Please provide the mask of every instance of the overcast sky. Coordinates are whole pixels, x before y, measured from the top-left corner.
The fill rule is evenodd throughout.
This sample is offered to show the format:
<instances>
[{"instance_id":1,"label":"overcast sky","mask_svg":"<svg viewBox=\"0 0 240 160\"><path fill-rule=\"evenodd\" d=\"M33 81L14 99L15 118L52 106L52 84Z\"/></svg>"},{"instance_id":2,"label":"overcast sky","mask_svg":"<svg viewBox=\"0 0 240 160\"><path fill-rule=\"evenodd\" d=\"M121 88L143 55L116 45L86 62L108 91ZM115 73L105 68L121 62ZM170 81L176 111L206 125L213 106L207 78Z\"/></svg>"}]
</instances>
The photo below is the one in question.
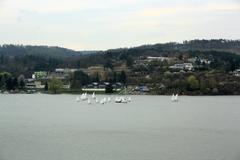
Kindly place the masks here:
<instances>
[{"instance_id":1,"label":"overcast sky","mask_svg":"<svg viewBox=\"0 0 240 160\"><path fill-rule=\"evenodd\" d=\"M20 44L43 45L60 46L78 50L94 50L125 47L130 47L145 44L159 43L173 41L182 42L183 40L198 39L211 39L215 38L240 39L240 0L145 0L0 0L0 44Z\"/></svg>"}]
</instances>

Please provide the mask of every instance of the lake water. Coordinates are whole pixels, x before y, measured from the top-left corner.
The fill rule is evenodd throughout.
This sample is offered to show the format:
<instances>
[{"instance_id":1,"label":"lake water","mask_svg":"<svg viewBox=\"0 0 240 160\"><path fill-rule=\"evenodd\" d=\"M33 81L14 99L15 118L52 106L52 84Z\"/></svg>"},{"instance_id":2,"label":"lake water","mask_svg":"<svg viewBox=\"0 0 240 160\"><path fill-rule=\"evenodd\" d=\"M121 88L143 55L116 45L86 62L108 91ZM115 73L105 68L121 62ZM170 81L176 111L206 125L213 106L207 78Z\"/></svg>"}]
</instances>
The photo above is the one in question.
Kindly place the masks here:
<instances>
[{"instance_id":1,"label":"lake water","mask_svg":"<svg viewBox=\"0 0 240 160\"><path fill-rule=\"evenodd\" d=\"M202 97L180 97L179 103L172 103L169 96L132 96L132 102L128 104L118 104L112 103L104 105L88 105L84 102L76 103L76 95L45 95L38 94L34 95L0 95L0 160L240 160L240 96Z\"/></svg>"}]
</instances>

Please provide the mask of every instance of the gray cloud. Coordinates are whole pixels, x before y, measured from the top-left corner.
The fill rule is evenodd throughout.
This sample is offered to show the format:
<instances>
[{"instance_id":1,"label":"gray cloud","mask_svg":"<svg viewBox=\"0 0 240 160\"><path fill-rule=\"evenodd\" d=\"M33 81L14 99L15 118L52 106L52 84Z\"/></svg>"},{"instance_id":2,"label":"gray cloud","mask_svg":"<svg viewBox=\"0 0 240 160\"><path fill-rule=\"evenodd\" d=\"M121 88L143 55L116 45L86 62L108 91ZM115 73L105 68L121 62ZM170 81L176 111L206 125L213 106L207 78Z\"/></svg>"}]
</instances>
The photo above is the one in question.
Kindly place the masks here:
<instances>
[{"instance_id":1,"label":"gray cloud","mask_svg":"<svg viewBox=\"0 0 240 160\"><path fill-rule=\"evenodd\" d=\"M171 41L179 41L200 38L214 38L239 39L240 35L239 28L240 24L237 20L240 15L237 8L240 7L240 0L174 0L170 1L158 0L134 0L129 3L125 0L118 5L111 2L113 0L103 0L105 4L100 5L98 0L89 0L90 2L83 0L59 0L62 4L53 10L55 4L48 0L21 0L21 2L16 0L11 0L12 3L2 3L9 0L0 0L0 7L5 6L0 17L1 18L0 25L2 26L0 32L1 37L0 44L5 43L13 43L58 45L79 50L86 49L103 49L124 47L133 46L149 43L155 43ZM74 5L69 2L77 2ZM108 2L111 4L106 4Z\"/></svg>"},{"instance_id":2,"label":"gray cloud","mask_svg":"<svg viewBox=\"0 0 240 160\"><path fill-rule=\"evenodd\" d=\"M0 0L0 8L2 8L4 4L4 2L7 0Z\"/></svg>"}]
</instances>

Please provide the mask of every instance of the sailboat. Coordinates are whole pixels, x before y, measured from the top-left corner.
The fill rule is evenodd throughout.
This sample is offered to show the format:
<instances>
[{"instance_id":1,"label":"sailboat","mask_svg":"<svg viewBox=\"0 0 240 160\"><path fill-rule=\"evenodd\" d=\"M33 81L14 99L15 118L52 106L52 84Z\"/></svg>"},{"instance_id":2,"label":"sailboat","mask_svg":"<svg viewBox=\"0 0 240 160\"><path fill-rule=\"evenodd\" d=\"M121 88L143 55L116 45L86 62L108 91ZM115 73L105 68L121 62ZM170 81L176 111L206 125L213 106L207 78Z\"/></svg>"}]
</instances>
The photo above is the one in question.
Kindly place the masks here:
<instances>
[{"instance_id":1,"label":"sailboat","mask_svg":"<svg viewBox=\"0 0 240 160\"><path fill-rule=\"evenodd\" d=\"M87 97L87 93L83 93L81 96L81 100L84 101L88 99Z\"/></svg>"},{"instance_id":2,"label":"sailboat","mask_svg":"<svg viewBox=\"0 0 240 160\"><path fill-rule=\"evenodd\" d=\"M175 97L174 101L175 100L176 103L178 100L178 94L176 94Z\"/></svg>"},{"instance_id":3,"label":"sailboat","mask_svg":"<svg viewBox=\"0 0 240 160\"><path fill-rule=\"evenodd\" d=\"M174 95L174 93L171 98L172 103L173 102L177 102L178 100L178 94Z\"/></svg>"},{"instance_id":4,"label":"sailboat","mask_svg":"<svg viewBox=\"0 0 240 160\"><path fill-rule=\"evenodd\" d=\"M104 103L107 103L107 98L106 97L103 99Z\"/></svg>"},{"instance_id":5,"label":"sailboat","mask_svg":"<svg viewBox=\"0 0 240 160\"><path fill-rule=\"evenodd\" d=\"M105 103L104 99L101 99L100 104L103 104L101 105L105 104Z\"/></svg>"},{"instance_id":6,"label":"sailboat","mask_svg":"<svg viewBox=\"0 0 240 160\"><path fill-rule=\"evenodd\" d=\"M175 98L175 97L174 93L171 98L171 101L174 102Z\"/></svg>"},{"instance_id":7,"label":"sailboat","mask_svg":"<svg viewBox=\"0 0 240 160\"><path fill-rule=\"evenodd\" d=\"M76 100L78 103L80 100L80 99L77 95Z\"/></svg>"},{"instance_id":8,"label":"sailboat","mask_svg":"<svg viewBox=\"0 0 240 160\"><path fill-rule=\"evenodd\" d=\"M95 102L98 103L100 101L96 98Z\"/></svg>"},{"instance_id":9,"label":"sailboat","mask_svg":"<svg viewBox=\"0 0 240 160\"><path fill-rule=\"evenodd\" d=\"M132 98L131 100L131 97L128 97L128 100L126 101L131 102Z\"/></svg>"},{"instance_id":10,"label":"sailboat","mask_svg":"<svg viewBox=\"0 0 240 160\"><path fill-rule=\"evenodd\" d=\"M88 99L88 103L90 106L91 102L90 99Z\"/></svg>"},{"instance_id":11,"label":"sailboat","mask_svg":"<svg viewBox=\"0 0 240 160\"><path fill-rule=\"evenodd\" d=\"M93 92L92 96L92 100L93 99L97 98L95 96L95 92Z\"/></svg>"}]
</instances>

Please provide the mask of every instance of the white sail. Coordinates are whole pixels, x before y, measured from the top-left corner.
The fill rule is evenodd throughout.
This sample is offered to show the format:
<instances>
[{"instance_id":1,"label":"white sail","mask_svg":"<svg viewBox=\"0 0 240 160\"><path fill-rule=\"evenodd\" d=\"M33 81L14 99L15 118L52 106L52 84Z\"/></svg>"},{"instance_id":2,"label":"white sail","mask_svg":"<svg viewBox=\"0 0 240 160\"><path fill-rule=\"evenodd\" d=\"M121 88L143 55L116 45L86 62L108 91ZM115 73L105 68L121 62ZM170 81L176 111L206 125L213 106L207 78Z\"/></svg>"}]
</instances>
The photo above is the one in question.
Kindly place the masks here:
<instances>
[{"instance_id":1,"label":"white sail","mask_svg":"<svg viewBox=\"0 0 240 160\"><path fill-rule=\"evenodd\" d=\"M173 94L171 98L171 101L175 101L175 95Z\"/></svg>"},{"instance_id":2,"label":"white sail","mask_svg":"<svg viewBox=\"0 0 240 160\"><path fill-rule=\"evenodd\" d=\"M104 103L107 103L107 98L105 96L104 101Z\"/></svg>"},{"instance_id":3,"label":"white sail","mask_svg":"<svg viewBox=\"0 0 240 160\"><path fill-rule=\"evenodd\" d=\"M105 103L103 98L102 100L101 98L100 104L104 104Z\"/></svg>"},{"instance_id":4,"label":"white sail","mask_svg":"<svg viewBox=\"0 0 240 160\"><path fill-rule=\"evenodd\" d=\"M76 100L78 103L80 100L80 99L77 95Z\"/></svg>"},{"instance_id":5,"label":"white sail","mask_svg":"<svg viewBox=\"0 0 240 160\"><path fill-rule=\"evenodd\" d=\"M91 104L91 102L89 98L88 100L88 104Z\"/></svg>"},{"instance_id":6,"label":"white sail","mask_svg":"<svg viewBox=\"0 0 240 160\"><path fill-rule=\"evenodd\" d=\"M178 94L176 94L174 98L175 101L178 101Z\"/></svg>"},{"instance_id":7,"label":"white sail","mask_svg":"<svg viewBox=\"0 0 240 160\"><path fill-rule=\"evenodd\" d=\"M128 102L126 98L125 97L121 97L121 103L127 103Z\"/></svg>"},{"instance_id":8,"label":"white sail","mask_svg":"<svg viewBox=\"0 0 240 160\"><path fill-rule=\"evenodd\" d=\"M100 101L96 98L95 102L98 103Z\"/></svg>"},{"instance_id":9,"label":"white sail","mask_svg":"<svg viewBox=\"0 0 240 160\"><path fill-rule=\"evenodd\" d=\"M95 96L95 92L93 92L92 97L93 99L97 98Z\"/></svg>"},{"instance_id":10,"label":"white sail","mask_svg":"<svg viewBox=\"0 0 240 160\"><path fill-rule=\"evenodd\" d=\"M81 100L84 101L88 99L87 97L87 93L83 93L81 96Z\"/></svg>"},{"instance_id":11,"label":"white sail","mask_svg":"<svg viewBox=\"0 0 240 160\"><path fill-rule=\"evenodd\" d=\"M116 97L115 100L116 103L121 103L121 98L120 97Z\"/></svg>"}]
</instances>

